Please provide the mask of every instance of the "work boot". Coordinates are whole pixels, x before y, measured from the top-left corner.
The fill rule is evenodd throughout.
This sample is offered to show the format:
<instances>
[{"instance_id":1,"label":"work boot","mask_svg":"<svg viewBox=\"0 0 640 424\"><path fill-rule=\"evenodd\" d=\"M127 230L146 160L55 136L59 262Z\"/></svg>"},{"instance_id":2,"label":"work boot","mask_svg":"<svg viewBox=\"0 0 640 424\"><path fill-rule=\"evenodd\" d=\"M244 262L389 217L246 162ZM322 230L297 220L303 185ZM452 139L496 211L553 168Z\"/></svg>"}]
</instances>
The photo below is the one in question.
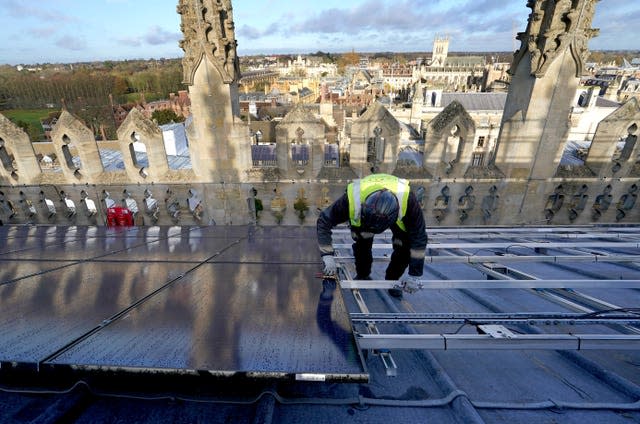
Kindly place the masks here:
<instances>
[{"instance_id":1,"label":"work boot","mask_svg":"<svg viewBox=\"0 0 640 424\"><path fill-rule=\"evenodd\" d=\"M403 297L403 293L401 289L393 288L389 289L388 290L389 295L395 298L401 299Z\"/></svg>"}]
</instances>

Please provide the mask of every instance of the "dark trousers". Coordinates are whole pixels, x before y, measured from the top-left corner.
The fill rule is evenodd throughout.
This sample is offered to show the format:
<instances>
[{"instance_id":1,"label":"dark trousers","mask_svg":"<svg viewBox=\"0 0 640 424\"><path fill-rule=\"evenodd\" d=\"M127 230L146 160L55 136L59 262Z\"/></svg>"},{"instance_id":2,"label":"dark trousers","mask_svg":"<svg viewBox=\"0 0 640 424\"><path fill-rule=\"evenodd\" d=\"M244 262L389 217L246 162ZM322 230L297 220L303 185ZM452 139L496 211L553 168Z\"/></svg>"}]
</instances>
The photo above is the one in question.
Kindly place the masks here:
<instances>
[{"instance_id":1,"label":"dark trousers","mask_svg":"<svg viewBox=\"0 0 640 424\"><path fill-rule=\"evenodd\" d=\"M408 266L410 261L410 246L407 234L399 229L397 230L392 229L393 235L393 250L390 262L386 270L385 276L385 280L396 280L400 278ZM355 259L356 273L356 279L362 279L370 276L373 259L372 254L373 237L367 238L362 237L360 233L352 232L352 237L355 241L352 246Z\"/></svg>"}]
</instances>

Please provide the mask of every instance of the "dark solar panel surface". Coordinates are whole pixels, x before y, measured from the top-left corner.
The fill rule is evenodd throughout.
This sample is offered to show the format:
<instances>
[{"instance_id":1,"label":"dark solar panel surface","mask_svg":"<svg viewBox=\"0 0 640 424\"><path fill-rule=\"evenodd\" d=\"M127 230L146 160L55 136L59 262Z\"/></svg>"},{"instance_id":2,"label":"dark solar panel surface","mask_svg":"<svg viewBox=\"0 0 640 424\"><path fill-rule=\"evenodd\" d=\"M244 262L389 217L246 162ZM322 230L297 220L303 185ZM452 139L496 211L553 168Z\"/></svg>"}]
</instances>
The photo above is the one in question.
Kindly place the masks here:
<instances>
[{"instance_id":1,"label":"dark solar panel surface","mask_svg":"<svg viewBox=\"0 0 640 424\"><path fill-rule=\"evenodd\" d=\"M272 162L277 160L276 147L275 145L251 145L252 159L253 161Z\"/></svg>"},{"instance_id":2,"label":"dark solar panel surface","mask_svg":"<svg viewBox=\"0 0 640 424\"><path fill-rule=\"evenodd\" d=\"M297 161L308 161L309 159L309 146L307 145L293 145L291 146L292 150L292 160Z\"/></svg>"},{"instance_id":3,"label":"dark solar panel surface","mask_svg":"<svg viewBox=\"0 0 640 424\"><path fill-rule=\"evenodd\" d=\"M338 146L335 144L325 144L325 161L337 161L339 158L339 153Z\"/></svg>"},{"instance_id":4,"label":"dark solar panel surface","mask_svg":"<svg viewBox=\"0 0 640 424\"><path fill-rule=\"evenodd\" d=\"M140 369L204 371L223 376L241 372L280 378L301 374L318 374L327 379L367 379L350 328L350 322L339 290L326 291L316 277L319 267L313 228L293 228L257 229L244 227L93 229L70 227L44 230L36 227L12 229L0 228L0 236L7 241L0 256L0 362L50 366L65 365L89 369Z\"/></svg>"}]
</instances>

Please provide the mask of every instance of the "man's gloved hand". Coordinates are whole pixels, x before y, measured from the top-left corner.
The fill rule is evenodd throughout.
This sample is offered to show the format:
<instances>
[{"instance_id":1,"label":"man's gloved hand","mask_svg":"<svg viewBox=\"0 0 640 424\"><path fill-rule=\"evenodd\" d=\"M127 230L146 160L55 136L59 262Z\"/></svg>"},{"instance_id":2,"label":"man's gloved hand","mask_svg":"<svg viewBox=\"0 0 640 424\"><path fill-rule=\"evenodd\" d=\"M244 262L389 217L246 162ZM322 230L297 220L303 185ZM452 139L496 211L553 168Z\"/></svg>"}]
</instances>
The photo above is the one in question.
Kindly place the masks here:
<instances>
[{"instance_id":1,"label":"man's gloved hand","mask_svg":"<svg viewBox=\"0 0 640 424\"><path fill-rule=\"evenodd\" d=\"M400 280L400 287L404 291L410 294L422 289L424 287L420 281L420 277L409 275L405 275Z\"/></svg>"},{"instance_id":2,"label":"man's gloved hand","mask_svg":"<svg viewBox=\"0 0 640 424\"><path fill-rule=\"evenodd\" d=\"M336 276L337 272L337 265L333 256L331 255L324 255L326 256L322 256L323 264L324 264L323 273L324 276L332 276L332 277Z\"/></svg>"}]
</instances>

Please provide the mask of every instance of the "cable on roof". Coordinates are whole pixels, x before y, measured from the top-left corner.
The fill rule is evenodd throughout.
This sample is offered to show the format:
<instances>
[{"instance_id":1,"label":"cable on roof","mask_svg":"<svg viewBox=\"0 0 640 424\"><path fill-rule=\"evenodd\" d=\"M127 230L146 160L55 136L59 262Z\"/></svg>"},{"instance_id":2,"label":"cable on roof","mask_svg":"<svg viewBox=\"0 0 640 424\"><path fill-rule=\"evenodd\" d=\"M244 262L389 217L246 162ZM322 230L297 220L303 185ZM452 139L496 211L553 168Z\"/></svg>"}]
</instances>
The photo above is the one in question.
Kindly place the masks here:
<instances>
[{"instance_id":1,"label":"cable on roof","mask_svg":"<svg viewBox=\"0 0 640 424\"><path fill-rule=\"evenodd\" d=\"M474 408L483 409L532 410L551 409L600 410L615 410L636 411L640 410L640 399L634 402L622 403L607 403L585 402L581 403L560 401L551 399L537 402L494 402L474 401L470 399L468 394L461 390L454 390L444 397L437 399L409 400L378 398L371 398L362 396L345 398L286 398L271 390L266 390L253 398L243 399L202 399L168 395L158 396L150 396L108 393L96 391L83 379L73 384L70 388L62 390L25 390L0 387L1 392L12 394L45 395L59 395L70 394L79 387L84 387L93 395L99 397L151 401L180 401L193 403L214 404L247 405L257 404L263 397L270 396L283 405L295 405L364 406L409 407L430 408L447 406L460 397L467 398Z\"/></svg>"}]
</instances>

